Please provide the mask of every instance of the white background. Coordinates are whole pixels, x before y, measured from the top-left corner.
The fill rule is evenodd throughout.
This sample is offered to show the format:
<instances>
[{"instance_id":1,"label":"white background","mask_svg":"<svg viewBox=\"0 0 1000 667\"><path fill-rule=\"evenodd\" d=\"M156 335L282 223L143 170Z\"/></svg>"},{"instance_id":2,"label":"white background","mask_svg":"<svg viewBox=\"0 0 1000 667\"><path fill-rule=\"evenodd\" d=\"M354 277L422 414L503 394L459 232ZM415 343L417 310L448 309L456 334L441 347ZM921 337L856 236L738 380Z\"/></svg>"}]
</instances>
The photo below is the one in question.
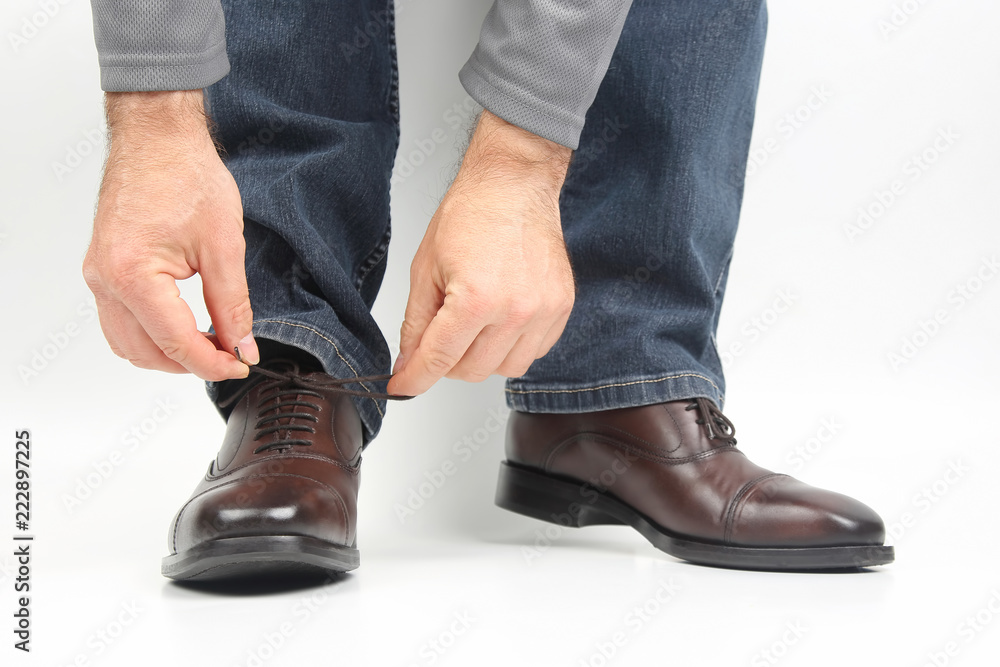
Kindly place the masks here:
<instances>
[{"instance_id":1,"label":"white background","mask_svg":"<svg viewBox=\"0 0 1000 667\"><path fill-rule=\"evenodd\" d=\"M493 486L504 443L490 416L504 411L500 378L476 386L444 381L419 400L391 407L384 431L366 456L360 515L361 569L332 586L253 596L194 591L173 585L158 574L169 522L215 454L224 428L197 379L136 370L108 350L79 270L90 232L104 144L87 139L104 125L88 3L68 0L22 45L10 42L42 7L38 1L10 0L0 10L3 101L0 149L0 284L3 298L0 379L1 498L0 651L4 665L261 664L373 664L706 665L990 664L1000 648L1000 540L996 535L999 280L993 268L1000 252L997 212L998 5L984 0L809 3L773 0L743 217L719 337L720 350L732 352L726 412L736 424L741 446L758 463L861 498L885 516L897 548L897 563L860 575L763 574L699 568L661 554L628 529L596 528L545 535L545 525L493 507ZM455 76L475 43L486 0L400 0L399 32L404 159L440 127L448 136L393 192L394 243L376 315L393 345L406 300L408 262L454 170L464 130L453 131L443 115L467 98ZM30 428L33 442L33 653L24 656L13 645L13 433ZM449 459L459 471L403 522L395 509ZM846 234L862 207L875 211L896 179L898 194L857 237ZM124 460L92 489L79 486L117 450ZM196 279L183 287L204 329L208 326ZM45 367L25 379L18 370L46 349ZM465 437L483 445L468 461L454 452ZM793 304L776 316L770 309L783 292ZM134 428L144 437L131 451L123 438ZM665 602L656 597L663 581L676 589ZM165 419L153 420L158 400L171 408ZM898 30L879 30L895 11ZM90 495L68 508L67 497Z\"/></svg>"}]
</instances>

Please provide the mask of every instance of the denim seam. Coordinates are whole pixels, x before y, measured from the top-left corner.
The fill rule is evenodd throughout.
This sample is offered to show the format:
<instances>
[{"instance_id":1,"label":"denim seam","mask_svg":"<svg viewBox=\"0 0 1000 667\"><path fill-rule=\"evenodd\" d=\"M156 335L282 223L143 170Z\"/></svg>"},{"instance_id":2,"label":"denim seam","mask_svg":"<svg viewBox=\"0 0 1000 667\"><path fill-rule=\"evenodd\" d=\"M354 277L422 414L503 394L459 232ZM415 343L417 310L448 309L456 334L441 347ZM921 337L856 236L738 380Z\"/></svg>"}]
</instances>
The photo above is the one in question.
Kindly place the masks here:
<instances>
[{"instance_id":1,"label":"denim seam","mask_svg":"<svg viewBox=\"0 0 1000 667\"><path fill-rule=\"evenodd\" d=\"M593 387L576 389L546 390L542 389L526 390L517 390L506 388L505 391L511 394L522 394L520 395L542 393L549 394L572 393L578 393L605 389L619 387L662 382L668 380L686 377L696 377L704 380L710 384L718 391L721 397L722 393L718 386L709 378L703 375L695 373L683 373L647 380L637 380L629 382L615 383L606 384Z\"/></svg>"},{"instance_id":2,"label":"denim seam","mask_svg":"<svg viewBox=\"0 0 1000 667\"><path fill-rule=\"evenodd\" d=\"M355 288L360 290L369 274L386 256L391 236L391 225L387 225L385 230L377 245L368 255L359 266L355 283Z\"/></svg>"},{"instance_id":3,"label":"denim seam","mask_svg":"<svg viewBox=\"0 0 1000 667\"><path fill-rule=\"evenodd\" d=\"M351 363L342 355L336 343L331 339L315 329L304 325L276 319L267 319L263 320L257 320L256 323L274 323L301 328L308 330L325 340L333 347L337 355L350 369L354 374L356 378L360 377ZM371 398L380 416L384 418L384 414L375 399ZM363 384L359 385L368 392L372 392Z\"/></svg>"},{"instance_id":4,"label":"denim seam","mask_svg":"<svg viewBox=\"0 0 1000 667\"><path fill-rule=\"evenodd\" d=\"M731 245L729 250L722 264L722 268L717 278L714 290L715 295L718 295L723 278L730 263L734 255L735 245Z\"/></svg>"}]
</instances>

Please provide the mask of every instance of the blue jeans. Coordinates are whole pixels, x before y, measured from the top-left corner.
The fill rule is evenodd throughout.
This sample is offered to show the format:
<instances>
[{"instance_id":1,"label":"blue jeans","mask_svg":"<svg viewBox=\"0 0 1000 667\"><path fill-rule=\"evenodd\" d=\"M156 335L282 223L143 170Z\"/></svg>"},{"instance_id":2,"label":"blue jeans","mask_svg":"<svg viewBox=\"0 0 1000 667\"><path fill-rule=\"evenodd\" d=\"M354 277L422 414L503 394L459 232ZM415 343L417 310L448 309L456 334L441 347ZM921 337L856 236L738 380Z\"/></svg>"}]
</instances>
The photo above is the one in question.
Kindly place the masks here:
<instances>
[{"instance_id":1,"label":"blue jeans","mask_svg":"<svg viewBox=\"0 0 1000 667\"><path fill-rule=\"evenodd\" d=\"M574 154L560 199L563 229L578 288L575 307L560 341L523 376L507 381L507 401L512 409L529 412L585 412L705 396L723 405L725 384L715 337L738 220L766 27L764 0L635 0L606 76L587 117L579 149ZM223 0L232 73L206 91L209 109L243 199L247 248L246 265L256 336L300 348L315 356L331 376L348 377L388 373L391 353L370 312L384 274L390 235L389 183L400 130L392 0L254 2ZM385 410L385 401L357 398L367 443L378 433ZM209 397L218 399L220 385L208 383Z\"/></svg>"}]
</instances>

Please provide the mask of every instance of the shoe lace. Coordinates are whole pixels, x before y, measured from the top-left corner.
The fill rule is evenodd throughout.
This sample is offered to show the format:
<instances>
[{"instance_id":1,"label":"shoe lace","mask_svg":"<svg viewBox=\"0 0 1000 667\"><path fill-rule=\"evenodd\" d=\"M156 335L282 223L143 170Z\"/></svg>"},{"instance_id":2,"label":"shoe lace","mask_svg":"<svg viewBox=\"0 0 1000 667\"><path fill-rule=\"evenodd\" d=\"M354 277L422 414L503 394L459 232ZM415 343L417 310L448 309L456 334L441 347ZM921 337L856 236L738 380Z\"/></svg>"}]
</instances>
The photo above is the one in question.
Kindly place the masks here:
<instances>
[{"instance_id":1,"label":"shoe lace","mask_svg":"<svg viewBox=\"0 0 1000 667\"><path fill-rule=\"evenodd\" d=\"M699 396L686 406L687 411L697 409L701 416L695 423L703 426L709 439L720 439L729 441L732 445L736 445L735 426L716 406L711 400Z\"/></svg>"},{"instance_id":2,"label":"shoe lace","mask_svg":"<svg viewBox=\"0 0 1000 667\"><path fill-rule=\"evenodd\" d=\"M250 366L250 373L262 376L261 380L249 382L238 392L218 403L220 408L225 408L239 401L253 388L259 386L254 442L276 432L285 432L286 436L271 441L255 449L254 454L294 446L312 446L312 441L302 437L293 437L292 432L315 434L315 428L307 423L277 423L281 420L299 419L314 423L319 421L317 415L323 410L318 403L309 401L308 397L323 399L328 394L341 394L388 400L409 400L412 396L400 396L364 388L365 383L387 382L392 376L387 374L346 378L304 376L298 373L298 364L293 361L286 361L292 368L291 372L284 373L258 366ZM353 389L343 385L359 384L364 389Z\"/></svg>"}]
</instances>

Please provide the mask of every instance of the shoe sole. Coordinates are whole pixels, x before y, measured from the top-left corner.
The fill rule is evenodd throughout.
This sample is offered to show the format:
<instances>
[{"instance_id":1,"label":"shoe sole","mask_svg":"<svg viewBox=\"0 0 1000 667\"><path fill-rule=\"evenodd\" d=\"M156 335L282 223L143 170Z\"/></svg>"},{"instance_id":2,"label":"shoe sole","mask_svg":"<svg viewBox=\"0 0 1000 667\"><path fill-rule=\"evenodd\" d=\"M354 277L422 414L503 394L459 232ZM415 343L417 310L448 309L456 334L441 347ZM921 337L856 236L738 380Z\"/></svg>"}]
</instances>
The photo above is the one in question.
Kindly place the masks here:
<instances>
[{"instance_id":1,"label":"shoe sole","mask_svg":"<svg viewBox=\"0 0 1000 667\"><path fill-rule=\"evenodd\" d=\"M736 569L783 571L854 570L894 562L893 546L871 545L797 548L741 547L694 540L666 529L625 503L593 486L572 479L535 471L505 461L501 465L495 502L500 507L526 516L569 527L580 527L590 525L630 525L654 546L672 556L698 564Z\"/></svg>"},{"instance_id":2,"label":"shoe sole","mask_svg":"<svg viewBox=\"0 0 1000 667\"><path fill-rule=\"evenodd\" d=\"M356 569L360 563L358 549L303 536L255 536L213 540L184 551L163 558L161 568L162 575L175 580L202 581L244 577L306 575L327 572L340 573Z\"/></svg>"}]
</instances>

